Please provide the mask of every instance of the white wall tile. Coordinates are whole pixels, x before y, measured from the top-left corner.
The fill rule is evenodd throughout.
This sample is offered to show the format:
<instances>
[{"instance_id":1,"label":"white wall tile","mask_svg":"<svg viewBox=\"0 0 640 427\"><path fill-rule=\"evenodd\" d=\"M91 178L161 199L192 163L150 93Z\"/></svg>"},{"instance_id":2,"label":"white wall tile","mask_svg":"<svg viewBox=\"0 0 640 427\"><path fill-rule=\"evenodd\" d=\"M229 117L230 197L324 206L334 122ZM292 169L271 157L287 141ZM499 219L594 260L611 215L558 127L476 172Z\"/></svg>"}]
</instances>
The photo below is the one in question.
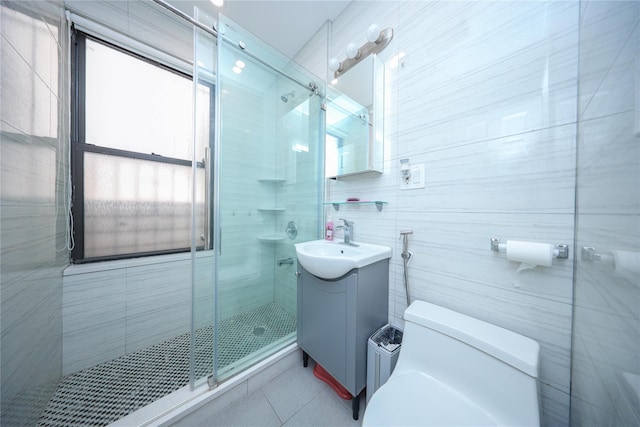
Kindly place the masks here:
<instances>
[{"instance_id":1,"label":"white wall tile","mask_svg":"<svg viewBox=\"0 0 640 427\"><path fill-rule=\"evenodd\" d=\"M134 352L190 331L191 319L191 259L128 267L69 275L64 277L64 354L65 374L88 368L102 362ZM200 279L196 292L196 327L211 325L214 313L213 292L210 288L210 273L205 268L214 261L212 256L197 257L198 267L196 277Z\"/></svg>"},{"instance_id":2,"label":"white wall tile","mask_svg":"<svg viewBox=\"0 0 640 427\"><path fill-rule=\"evenodd\" d=\"M583 11L580 32L580 84L579 109L580 119L584 121L593 118L634 109L634 93L637 97L637 80L633 77L640 46L637 23L637 5L633 2L611 2L583 1Z\"/></svg>"},{"instance_id":3,"label":"white wall tile","mask_svg":"<svg viewBox=\"0 0 640 427\"><path fill-rule=\"evenodd\" d=\"M190 331L191 319L191 261L178 261L157 265L133 267L126 270L126 353L128 354Z\"/></svg>"},{"instance_id":4,"label":"white wall tile","mask_svg":"<svg viewBox=\"0 0 640 427\"><path fill-rule=\"evenodd\" d=\"M50 97L51 91L44 80L33 71L31 64L27 63L20 53L7 42L3 40L3 48L0 54L2 59L3 67L0 84L3 90L3 100L0 112L3 118L2 123L7 123L14 128L27 135L56 138L51 133ZM5 129L3 124L3 130L10 131Z\"/></svg>"},{"instance_id":5,"label":"white wall tile","mask_svg":"<svg viewBox=\"0 0 640 427\"><path fill-rule=\"evenodd\" d=\"M63 199L60 172L66 168L65 126L56 112L64 109L64 99L58 98L61 72L57 68L66 62L66 40L64 36L63 11L60 2L4 1L0 6L1 34L0 113L1 166L0 189L0 245L1 345L2 377L0 407L4 424L33 425L55 389L55 385L62 374L62 271L68 260L61 248L65 238L64 223L65 213L56 202Z\"/></svg>"},{"instance_id":6,"label":"white wall tile","mask_svg":"<svg viewBox=\"0 0 640 427\"><path fill-rule=\"evenodd\" d=\"M640 147L638 143L638 136L633 135L634 117L634 111L629 111L581 121L579 128L578 173L580 214L600 214L605 213L634 215L640 212Z\"/></svg>"},{"instance_id":7,"label":"white wall tile","mask_svg":"<svg viewBox=\"0 0 640 427\"><path fill-rule=\"evenodd\" d=\"M356 239L392 246L395 254L391 258L389 320L402 325L402 314L406 306L399 231L413 229L408 248L414 253L408 273L413 298L428 300L480 318L536 339L542 346L541 376L545 425L567 425L569 417L569 382L571 334L573 247L569 260L555 260L550 268L539 267L516 274L517 264L490 250L490 237L573 245L578 53L579 2L352 2L333 23L331 50L339 53L349 41L359 42L370 22L394 27L395 39L381 54L388 74L385 113L385 171L381 177L328 182L327 201L358 197L362 199L389 201L381 213L361 206L335 212L326 207L325 215L355 220ZM409 158L412 164L425 163L426 188L422 190L400 190L399 158ZM395 63L400 52L405 56Z\"/></svg>"},{"instance_id":8,"label":"white wall tile","mask_svg":"<svg viewBox=\"0 0 640 427\"><path fill-rule=\"evenodd\" d=\"M64 280L63 303L63 376L125 355L126 307L126 274L122 271L116 271L93 273L74 276L66 276Z\"/></svg>"},{"instance_id":9,"label":"white wall tile","mask_svg":"<svg viewBox=\"0 0 640 427\"><path fill-rule=\"evenodd\" d=\"M508 239L550 243L572 244L573 240L573 215L545 215L454 213L408 212L403 215L405 227L413 230L409 246L414 253L409 269L409 278L419 286L420 279L426 274L436 274L482 284L499 290L505 290L570 304L572 300L572 285L573 255L568 259L554 259L552 267L542 267L516 272L520 264L508 260L505 253L490 251L490 237L499 237L504 244ZM399 240L396 245L397 280L401 279L402 272L401 245Z\"/></svg>"},{"instance_id":10,"label":"white wall tile","mask_svg":"<svg viewBox=\"0 0 640 427\"><path fill-rule=\"evenodd\" d=\"M632 392L625 379L640 372L640 257L640 158L637 130L638 86L638 52L640 17L640 4L636 2L614 2L581 1L580 53L580 97L579 101L576 226L576 257L573 336L571 418L574 425L638 425L640 421L637 392ZM636 255L625 265L616 264L613 254L619 251ZM602 257L593 259L578 255L582 247L591 247Z\"/></svg>"},{"instance_id":11,"label":"white wall tile","mask_svg":"<svg viewBox=\"0 0 640 427\"><path fill-rule=\"evenodd\" d=\"M502 138L494 139L432 152L425 152L425 143L416 143L413 149L424 150L409 157L412 164L424 163L427 188L423 190L408 190L400 192L397 199L398 209L403 211L482 212L573 213L575 146L575 125L568 125ZM400 143L400 150L405 145Z\"/></svg>"}]
</instances>

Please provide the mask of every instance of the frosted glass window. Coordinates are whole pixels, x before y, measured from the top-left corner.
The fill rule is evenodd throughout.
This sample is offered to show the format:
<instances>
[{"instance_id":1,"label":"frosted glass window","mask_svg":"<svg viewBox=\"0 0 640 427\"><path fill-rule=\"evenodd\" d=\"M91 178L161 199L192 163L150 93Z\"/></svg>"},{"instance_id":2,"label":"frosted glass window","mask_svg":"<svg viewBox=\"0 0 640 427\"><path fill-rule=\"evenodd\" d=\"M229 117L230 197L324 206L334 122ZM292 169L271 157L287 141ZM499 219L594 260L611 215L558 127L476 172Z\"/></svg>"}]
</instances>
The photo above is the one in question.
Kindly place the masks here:
<instances>
[{"instance_id":1,"label":"frosted glass window","mask_svg":"<svg viewBox=\"0 0 640 427\"><path fill-rule=\"evenodd\" d=\"M84 221L85 233L84 246L86 258L101 257L124 254L170 251L191 246L191 167L91 153L84 153ZM197 221L201 227L204 222L204 201L202 196L197 204ZM199 181L204 181L204 171L199 169Z\"/></svg>"},{"instance_id":2,"label":"frosted glass window","mask_svg":"<svg viewBox=\"0 0 640 427\"><path fill-rule=\"evenodd\" d=\"M207 190L205 168L205 148L211 145L212 99L213 87L205 83L198 85L196 120L200 130L194 153L193 130L193 83L191 77L95 40L77 31L74 75L80 76L75 88L73 112L78 131L74 138L74 188L83 190L74 196L74 207L76 248L72 254L74 261L98 260L190 250L192 242L193 159L197 160L195 206L197 247L203 248L212 227L207 222Z\"/></svg>"}]
</instances>

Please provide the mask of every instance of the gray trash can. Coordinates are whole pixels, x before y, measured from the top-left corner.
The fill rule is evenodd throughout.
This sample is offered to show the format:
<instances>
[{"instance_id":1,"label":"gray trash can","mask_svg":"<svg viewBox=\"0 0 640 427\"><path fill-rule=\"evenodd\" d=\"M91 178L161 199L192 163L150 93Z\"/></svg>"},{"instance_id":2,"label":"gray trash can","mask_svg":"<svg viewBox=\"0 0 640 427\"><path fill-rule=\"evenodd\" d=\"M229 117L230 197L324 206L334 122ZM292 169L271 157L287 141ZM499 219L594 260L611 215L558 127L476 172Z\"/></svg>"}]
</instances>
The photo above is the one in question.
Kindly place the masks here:
<instances>
[{"instance_id":1,"label":"gray trash can","mask_svg":"<svg viewBox=\"0 0 640 427\"><path fill-rule=\"evenodd\" d=\"M400 350L402 339L402 331L396 327L388 324L383 327L374 333L368 340L367 363L367 390L366 394L368 403L371 397L379 387L383 385L388 379L395 367Z\"/></svg>"}]
</instances>

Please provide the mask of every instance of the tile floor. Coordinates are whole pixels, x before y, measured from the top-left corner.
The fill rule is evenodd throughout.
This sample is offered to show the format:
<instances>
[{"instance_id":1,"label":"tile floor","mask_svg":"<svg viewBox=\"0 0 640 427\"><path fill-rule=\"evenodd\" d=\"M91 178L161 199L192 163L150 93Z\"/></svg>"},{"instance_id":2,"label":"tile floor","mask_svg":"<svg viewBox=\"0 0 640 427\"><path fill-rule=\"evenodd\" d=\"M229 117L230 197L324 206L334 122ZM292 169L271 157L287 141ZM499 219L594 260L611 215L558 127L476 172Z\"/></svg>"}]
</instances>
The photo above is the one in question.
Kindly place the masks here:
<instances>
[{"instance_id":1,"label":"tile floor","mask_svg":"<svg viewBox=\"0 0 640 427\"><path fill-rule=\"evenodd\" d=\"M189 383L189 366L190 334L186 333L147 348L79 372L63 378L44 412L37 423L39 427L68 427L105 426L182 387ZM218 359L221 367L225 367L259 350L269 344L295 333L297 320L276 304L269 304L224 320L220 323ZM196 331L196 373L199 378L212 370L213 338L213 327L207 326ZM6 411L16 415L16 425L23 425L24 412L17 410ZM20 403L25 399L14 399Z\"/></svg>"},{"instance_id":2,"label":"tile floor","mask_svg":"<svg viewBox=\"0 0 640 427\"><path fill-rule=\"evenodd\" d=\"M311 359L307 368L303 367L301 361L250 394L213 413L204 407L173 425L183 427L206 426L234 426L243 427L258 426L262 427L277 426L360 426L364 411L365 401L363 396L360 406L360 416L358 421L352 420L351 401L342 399L326 384L313 376L313 363Z\"/></svg>"}]
</instances>

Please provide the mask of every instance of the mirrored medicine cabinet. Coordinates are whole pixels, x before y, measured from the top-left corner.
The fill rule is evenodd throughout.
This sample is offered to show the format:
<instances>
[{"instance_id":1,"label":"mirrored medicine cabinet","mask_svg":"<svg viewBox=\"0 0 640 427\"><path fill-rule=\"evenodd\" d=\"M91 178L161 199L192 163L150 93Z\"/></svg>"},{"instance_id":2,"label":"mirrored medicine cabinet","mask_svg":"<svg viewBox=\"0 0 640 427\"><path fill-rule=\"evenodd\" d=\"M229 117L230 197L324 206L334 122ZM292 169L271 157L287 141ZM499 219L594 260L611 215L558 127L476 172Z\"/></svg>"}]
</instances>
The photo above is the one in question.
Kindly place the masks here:
<instances>
[{"instance_id":1,"label":"mirrored medicine cabinet","mask_svg":"<svg viewBox=\"0 0 640 427\"><path fill-rule=\"evenodd\" d=\"M381 174L383 170L383 151L384 71L384 65L376 54L369 56L340 76L334 84L328 84L326 110L326 141L325 174L327 178L337 179L366 174Z\"/></svg>"}]
</instances>

